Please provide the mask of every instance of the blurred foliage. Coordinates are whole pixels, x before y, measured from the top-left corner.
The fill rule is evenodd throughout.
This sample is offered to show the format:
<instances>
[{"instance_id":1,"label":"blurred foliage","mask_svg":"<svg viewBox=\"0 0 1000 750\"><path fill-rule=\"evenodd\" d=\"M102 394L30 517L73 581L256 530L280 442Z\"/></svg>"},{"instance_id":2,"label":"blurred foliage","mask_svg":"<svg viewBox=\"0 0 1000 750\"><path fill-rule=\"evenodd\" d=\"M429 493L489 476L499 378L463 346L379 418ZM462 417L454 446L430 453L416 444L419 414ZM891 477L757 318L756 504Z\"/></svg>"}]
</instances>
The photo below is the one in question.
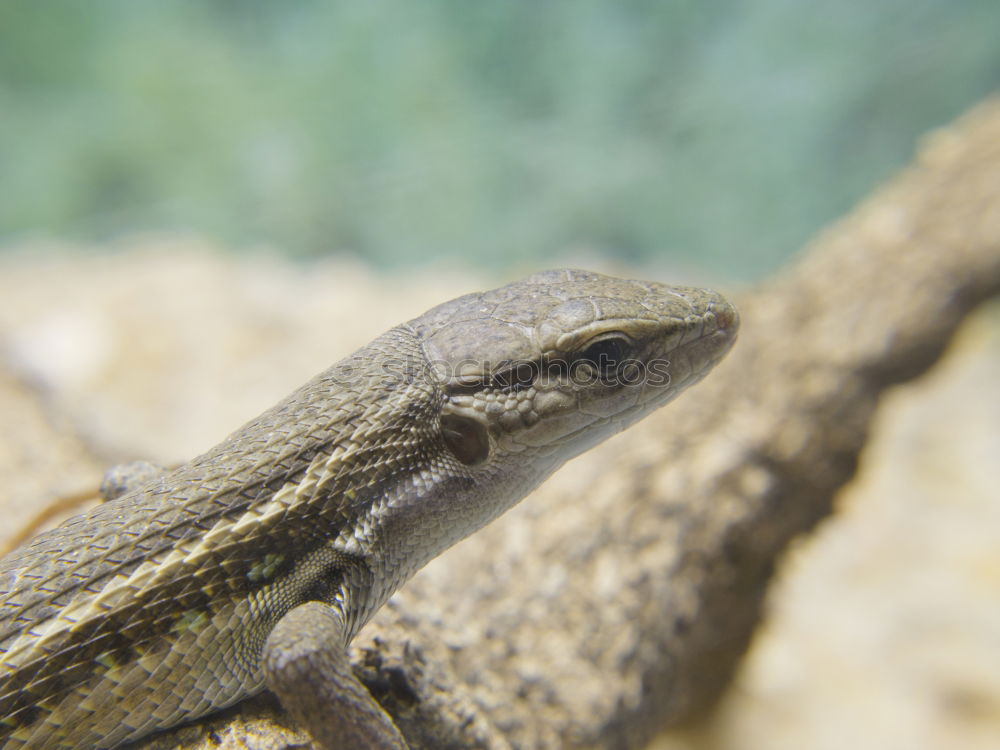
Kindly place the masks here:
<instances>
[{"instance_id":1,"label":"blurred foliage","mask_svg":"<svg viewBox=\"0 0 1000 750\"><path fill-rule=\"evenodd\" d=\"M1000 4L995 0L846 0L811 4L793 0L577 0L294 2L203 0L196 2L9 0L0 5L0 232L7 242L37 232L92 241L147 228L195 230L236 246L269 243L294 254L353 253L378 264L459 261L472 265L533 264L546 255L576 248L616 254L634 262L699 264L728 275L756 275L772 267L908 159L919 135L951 118L1000 84Z\"/></svg>"}]
</instances>

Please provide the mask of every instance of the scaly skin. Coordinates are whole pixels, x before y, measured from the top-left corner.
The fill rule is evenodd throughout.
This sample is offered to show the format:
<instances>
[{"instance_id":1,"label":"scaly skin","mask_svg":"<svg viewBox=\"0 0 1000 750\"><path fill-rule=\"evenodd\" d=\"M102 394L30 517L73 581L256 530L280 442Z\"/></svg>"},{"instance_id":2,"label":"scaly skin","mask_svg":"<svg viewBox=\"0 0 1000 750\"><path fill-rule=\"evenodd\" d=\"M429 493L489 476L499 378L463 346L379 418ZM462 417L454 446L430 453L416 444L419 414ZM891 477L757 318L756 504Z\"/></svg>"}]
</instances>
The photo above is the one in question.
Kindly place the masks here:
<instances>
[{"instance_id":1,"label":"scaly skin","mask_svg":"<svg viewBox=\"0 0 1000 750\"><path fill-rule=\"evenodd\" d=\"M511 507L567 460L638 420L704 376L732 345L738 326L736 311L720 296L707 290L616 279L584 271L548 271L492 291L460 297L395 328L324 372L205 454L49 531L0 561L0 740L5 748L111 748L221 709L269 686L322 747L406 748L398 730L351 673L344 647L391 593L430 559Z\"/></svg>"}]
</instances>

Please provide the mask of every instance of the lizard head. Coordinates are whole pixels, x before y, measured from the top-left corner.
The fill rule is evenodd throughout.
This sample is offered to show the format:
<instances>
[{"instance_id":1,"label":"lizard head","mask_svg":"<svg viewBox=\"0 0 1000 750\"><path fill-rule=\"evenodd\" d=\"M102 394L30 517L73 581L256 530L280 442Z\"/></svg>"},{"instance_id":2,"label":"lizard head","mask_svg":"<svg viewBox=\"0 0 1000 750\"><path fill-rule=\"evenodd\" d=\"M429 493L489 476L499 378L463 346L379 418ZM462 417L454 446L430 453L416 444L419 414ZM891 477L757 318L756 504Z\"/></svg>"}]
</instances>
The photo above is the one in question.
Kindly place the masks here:
<instances>
[{"instance_id":1,"label":"lizard head","mask_svg":"<svg viewBox=\"0 0 1000 750\"><path fill-rule=\"evenodd\" d=\"M443 441L458 462L471 469L493 473L510 470L512 464L533 466L543 478L561 463L632 424L697 382L722 358L734 342L739 324L737 312L723 297L711 290L613 278L587 271L553 269L488 292L467 295L433 309L409 324L417 335L443 395L440 420Z\"/></svg>"},{"instance_id":2,"label":"lizard head","mask_svg":"<svg viewBox=\"0 0 1000 750\"><path fill-rule=\"evenodd\" d=\"M566 461L651 413L703 377L732 347L740 321L735 310L721 295L709 290L619 279L581 270L553 270L489 291L466 295L445 303L391 331L321 377L324 409L330 408L326 380L332 381L348 406L337 419L350 426L349 437L319 463L309 487L324 488L335 500L335 517L354 519L341 533L344 552L366 558L382 583L377 595L365 599L372 608L428 560L510 508Z\"/></svg>"}]
</instances>

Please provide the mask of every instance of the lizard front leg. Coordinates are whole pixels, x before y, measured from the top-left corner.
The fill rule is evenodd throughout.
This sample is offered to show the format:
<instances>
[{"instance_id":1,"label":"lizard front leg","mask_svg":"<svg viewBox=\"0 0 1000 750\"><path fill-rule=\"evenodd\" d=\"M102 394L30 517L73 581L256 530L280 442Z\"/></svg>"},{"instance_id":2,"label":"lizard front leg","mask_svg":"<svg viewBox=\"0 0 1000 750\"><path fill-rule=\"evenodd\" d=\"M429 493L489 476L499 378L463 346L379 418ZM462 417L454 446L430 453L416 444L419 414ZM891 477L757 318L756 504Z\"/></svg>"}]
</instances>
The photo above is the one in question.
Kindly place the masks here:
<instances>
[{"instance_id":1,"label":"lizard front leg","mask_svg":"<svg viewBox=\"0 0 1000 750\"><path fill-rule=\"evenodd\" d=\"M315 742L325 750L407 750L407 745L397 727L353 673L346 651L347 639L343 616L336 607L311 600L296 607L283 616L272 630L265 644L262 663L266 683L297 722L307 728Z\"/></svg>"}]
</instances>

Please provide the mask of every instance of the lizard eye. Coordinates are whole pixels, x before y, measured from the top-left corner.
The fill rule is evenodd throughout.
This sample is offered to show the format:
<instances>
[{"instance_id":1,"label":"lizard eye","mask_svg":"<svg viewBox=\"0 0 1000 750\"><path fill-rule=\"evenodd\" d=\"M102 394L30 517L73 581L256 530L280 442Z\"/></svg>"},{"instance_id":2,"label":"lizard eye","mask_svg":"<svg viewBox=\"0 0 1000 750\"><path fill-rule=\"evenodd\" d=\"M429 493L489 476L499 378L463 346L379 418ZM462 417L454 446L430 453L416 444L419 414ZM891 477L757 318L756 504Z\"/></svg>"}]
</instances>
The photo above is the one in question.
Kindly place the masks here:
<instances>
[{"instance_id":1,"label":"lizard eye","mask_svg":"<svg viewBox=\"0 0 1000 750\"><path fill-rule=\"evenodd\" d=\"M490 448L488 435L485 426L475 419L452 414L442 416L441 421L442 436L447 447L459 461L466 465L474 465L484 462L489 455Z\"/></svg>"},{"instance_id":2,"label":"lizard eye","mask_svg":"<svg viewBox=\"0 0 1000 750\"><path fill-rule=\"evenodd\" d=\"M622 361L628 357L631 348L628 340L622 334L613 334L589 343L578 356L578 361L584 361L596 368L602 374L610 373L618 367Z\"/></svg>"}]
</instances>

